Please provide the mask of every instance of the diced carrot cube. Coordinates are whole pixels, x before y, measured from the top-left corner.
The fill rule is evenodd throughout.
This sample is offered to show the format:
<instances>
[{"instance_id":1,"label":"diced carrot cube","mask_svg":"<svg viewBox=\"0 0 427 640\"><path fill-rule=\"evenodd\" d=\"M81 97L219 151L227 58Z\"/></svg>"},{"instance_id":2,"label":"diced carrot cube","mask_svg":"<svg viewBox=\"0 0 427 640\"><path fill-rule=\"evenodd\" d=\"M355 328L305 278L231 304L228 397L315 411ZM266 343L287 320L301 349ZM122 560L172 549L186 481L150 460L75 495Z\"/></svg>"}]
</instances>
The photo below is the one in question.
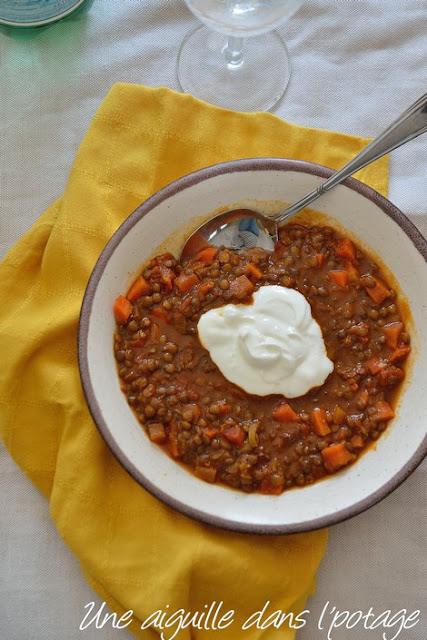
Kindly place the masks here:
<instances>
[{"instance_id":1,"label":"diced carrot cube","mask_svg":"<svg viewBox=\"0 0 427 640\"><path fill-rule=\"evenodd\" d=\"M260 488L260 493L267 495L280 495L283 491L283 484L278 484L276 485L271 482L269 478L265 478L261 481Z\"/></svg>"},{"instance_id":2,"label":"diced carrot cube","mask_svg":"<svg viewBox=\"0 0 427 640\"><path fill-rule=\"evenodd\" d=\"M393 418L395 414L388 402L384 401L379 401L374 406L374 411L370 414L370 418L376 422L380 422L387 421Z\"/></svg>"},{"instance_id":3,"label":"diced carrot cube","mask_svg":"<svg viewBox=\"0 0 427 640\"><path fill-rule=\"evenodd\" d=\"M216 247L207 247L198 253L196 257L196 260L206 264L210 264L213 260L218 252L218 248Z\"/></svg>"},{"instance_id":4,"label":"diced carrot cube","mask_svg":"<svg viewBox=\"0 0 427 640\"><path fill-rule=\"evenodd\" d=\"M348 282L348 279L349 275L347 271L343 270L332 270L328 272L328 274L329 278L337 285L343 288L347 286Z\"/></svg>"},{"instance_id":5,"label":"diced carrot cube","mask_svg":"<svg viewBox=\"0 0 427 640\"><path fill-rule=\"evenodd\" d=\"M167 440L167 435L163 424L159 423L151 423L148 427L148 431L149 437L151 441L157 444L164 444Z\"/></svg>"},{"instance_id":6,"label":"diced carrot cube","mask_svg":"<svg viewBox=\"0 0 427 640\"><path fill-rule=\"evenodd\" d=\"M169 314L167 310L162 305L158 305L152 309L152 315L164 321L164 322L168 322L169 318Z\"/></svg>"},{"instance_id":7,"label":"diced carrot cube","mask_svg":"<svg viewBox=\"0 0 427 640\"><path fill-rule=\"evenodd\" d=\"M220 401L215 404L217 404L219 408L219 412L218 415L223 415L229 411L230 411L231 407L232 406L224 401Z\"/></svg>"},{"instance_id":8,"label":"diced carrot cube","mask_svg":"<svg viewBox=\"0 0 427 640\"><path fill-rule=\"evenodd\" d=\"M357 281L359 277L359 273L357 269L352 263L348 262L345 266L345 268L348 273L348 277L350 282L355 282Z\"/></svg>"},{"instance_id":9,"label":"diced carrot cube","mask_svg":"<svg viewBox=\"0 0 427 640\"><path fill-rule=\"evenodd\" d=\"M123 324L127 321L132 312L133 306L131 302L126 298L121 295L115 301L113 309L115 317L117 322Z\"/></svg>"},{"instance_id":10,"label":"diced carrot cube","mask_svg":"<svg viewBox=\"0 0 427 640\"><path fill-rule=\"evenodd\" d=\"M314 430L318 436L323 436L329 434L331 430L327 421L326 417L326 413L324 409L320 408L315 408L312 412L312 417Z\"/></svg>"},{"instance_id":11,"label":"diced carrot cube","mask_svg":"<svg viewBox=\"0 0 427 640\"><path fill-rule=\"evenodd\" d=\"M369 391L366 389L360 392L358 399L359 402L365 409L368 404L369 400Z\"/></svg>"},{"instance_id":12,"label":"diced carrot cube","mask_svg":"<svg viewBox=\"0 0 427 640\"><path fill-rule=\"evenodd\" d=\"M389 290L383 281L378 278L376 278L373 276L365 275L360 278L360 280L365 289L367 293L376 304L381 304L390 294ZM374 287L368 287L366 284L366 277L374 278L375 282L376 283Z\"/></svg>"},{"instance_id":13,"label":"diced carrot cube","mask_svg":"<svg viewBox=\"0 0 427 640\"><path fill-rule=\"evenodd\" d=\"M216 479L217 470L213 467L207 467L199 465L196 465L194 471L195 475L199 478L205 481L210 483L214 483Z\"/></svg>"},{"instance_id":14,"label":"diced carrot cube","mask_svg":"<svg viewBox=\"0 0 427 640\"><path fill-rule=\"evenodd\" d=\"M373 357L368 360L364 363L367 368L372 375L375 375L387 367L387 362L383 360L378 357Z\"/></svg>"},{"instance_id":15,"label":"diced carrot cube","mask_svg":"<svg viewBox=\"0 0 427 640\"><path fill-rule=\"evenodd\" d=\"M389 362L392 363L403 359L407 357L411 351L411 347L408 345L401 345L394 350L389 357Z\"/></svg>"},{"instance_id":16,"label":"diced carrot cube","mask_svg":"<svg viewBox=\"0 0 427 640\"><path fill-rule=\"evenodd\" d=\"M365 444L363 439L361 435L357 434L356 434L352 436L350 440L351 445L355 448L363 448Z\"/></svg>"},{"instance_id":17,"label":"diced carrot cube","mask_svg":"<svg viewBox=\"0 0 427 640\"><path fill-rule=\"evenodd\" d=\"M333 412L333 420L334 424L339 425L343 424L346 419L347 415L345 411L338 405L336 405Z\"/></svg>"},{"instance_id":18,"label":"diced carrot cube","mask_svg":"<svg viewBox=\"0 0 427 640\"><path fill-rule=\"evenodd\" d=\"M263 275L261 269L254 264L252 263L248 263L245 268L245 271L249 277L255 280L259 280L262 276Z\"/></svg>"},{"instance_id":19,"label":"diced carrot cube","mask_svg":"<svg viewBox=\"0 0 427 640\"><path fill-rule=\"evenodd\" d=\"M160 328L158 324L152 321L150 335L151 339L154 343L158 342L161 334Z\"/></svg>"},{"instance_id":20,"label":"diced carrot cube","mask_svg":"<svg viewBox=\"0 0 427 640\"><path fill-rule=\"evenodd\" d=\"M161 279L166 291L169 292L172 290L173 286L173 282L175 278L175 274L173 270L171 268L160 265L159 268Z\"/></svg>"},{"instance_id":21,"label":"diced carrot cube","mask_svg":"<svg viewBox=\"0 0 427 640\"><path fill-rule=\"evenodd\" d=\"M186 293L190 291L193 287L199 283L199 279L195 273L188 275L182 272L179 276L175 278L175 284L181 293Z\"/></svg>"},{"instance_id":22,"label":"diced carrot cube","mask_svg":"<svg viewBox=\"0 0 427 640\"><path fill-rule=\"evenodd\" d=\"M404 326L402 322L393 322L387 324L382 327L382 330L386 338L387 344L391 349L396 349L398 345L399 338Z\"/></svg>"},{"instance_id":23,"label":"diced carrot cube","mask_svg":"<svg viewBox=\"0 0 427 640\"><path fill-rule=\"evenodd\" d=\"M215 287L215 283L211 280L208 280L203 282L198 286L198 290L199 294L201 297L205 297L209 291L210 291Z\"/></svg>"},{"instance_id":24,"label":"diced carrot cube","mask_svg":"<svg viewBox=\"0 0 427 640\"><path fill-rule=\"evenodd\" d=\"M132 302L139 298L140 296L148 293L150 289L150 285L149 284L142 275L139 275L134 281L128 291L126 296L128 300Z\"/></svg>"},{"instance_id":25,"label":"diced carrot cube","mask_svg":"<svg viewBox=\"0 0 427 640\"><path fill-rule=\"evenodd\" d=\"M234 444L238 446L242 445L246 437L246 433L242 427L238 425L232 425L221 428L221 434L229 441Z\"/></svg>"},{"instance_id":26,"label":"diced carrot cube","mask_svg":"<svg viewBox=\"0 0 427 640\"><path fill-rule=\"evenodd\" d=\"M322 450L321 452L326 470L331 473L346 465L356 457L349 452L344 442L340 442L329 446Z\"/></svg>"},{"instance_id":27,"label":"diced carrot cube","mask_svg":"<svg viewBox=\"0 0 427 640\"><path fill-rule=\"evenodd\" d=\"M214 428L210 428L203 431L204 434L211 440L218 434L218 430Z\"/></svg>"},{"instance_id":28,"label":"diced carrot cube","mask_svg":"<svg viewBox=\"0 0 427 640\"><path fill-rule=\"evenodd\" d=\"M242 299L252 294L254 287L252 283L245 275L241 275L230 283L229 290L232 295L239 299Z\"/></svg>"},{"instance_id":29,"label":"diced carrot cube","mask_svg":"<svg viewBox=\"0 0 427 640\"><path fill-rule=\"evenodd\" d=\"M181 456L178 443L177 432L177 424L175 418L170 422L169 429L169 434L168 443L170 452L172 456L176 458Z\"/></svg>"},{"instance_id":30,"label":"diced carrot cube","mask_svg":"<svg viewBox=\"0 0 427 640\"><path fill-rule=\"evenodd\" d=\"M347 238L343 238L338 244L336 248L335 247L335 252L336 256L342 258L347 259L351 261L356 261L356 253L355 248L352 242Z\"/></svg>"},{"instance_id":31,"label":"diced carrot cube","mask_svg":"<svg viewBox=\"0 0 427 640\"><path fill-rule=\"evenodd\" d=\"M293 410L289 404L285 402L282 402L277 405L272 414L272 417L279 422L286 423L299 421L299 417L297 413Z\"/></svg>"},{"instance_id":32,"label":"diced carrot cube","mask_svg":"<svg viewBox=\"0 0 427 640\"><path fill-rule=\"evenodd\" d=\"M316 255L317 263L317 267L320 267L325 263L326 259L326 255L323 253L317 253Z\"/></svg>"}]
</instances>

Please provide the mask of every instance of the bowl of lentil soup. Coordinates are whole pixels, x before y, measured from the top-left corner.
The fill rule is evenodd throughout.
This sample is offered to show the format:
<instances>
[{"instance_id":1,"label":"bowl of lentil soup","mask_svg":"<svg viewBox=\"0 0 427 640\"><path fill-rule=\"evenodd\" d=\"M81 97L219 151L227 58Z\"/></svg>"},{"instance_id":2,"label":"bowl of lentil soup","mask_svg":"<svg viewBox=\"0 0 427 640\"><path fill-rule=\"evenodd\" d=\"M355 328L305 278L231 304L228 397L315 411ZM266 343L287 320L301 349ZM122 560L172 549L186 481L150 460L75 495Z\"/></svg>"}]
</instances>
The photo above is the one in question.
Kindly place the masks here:
<instances>
[{"instance_id":1,"label":"bowl of lentil soup","mask_svg":"<svg viewBox=\"0 0 427 640\"><path fill-rule=\"evenodd\" d=\"M352 178L317 201L317 212L302 212L287 225L273 255L259 249L203 251L195 261L179 262L180 251L186 237L208 216L238 206L275 211L314 188L332 173L326 167L282 159L249 159L216 165L188 175L161 190L139 207L114 234L98 260L85 293L79 325L79 364L83 388L92 416L106 442L133 478L164 502L190 516L221 527L256 533L292 533L326 526L360 513L390 493L415 469L427 452L426 422L427 398L421 363L427 355L427 317L420 291L427 289L427 243L402 212L376 192ZM225 305L248 306L259 289L272 285L298 291L308 300L334 368L323 384L298 397L252 394L226 379L198 338L197 322L205 312Z\"/></svg>"}]
</instances>

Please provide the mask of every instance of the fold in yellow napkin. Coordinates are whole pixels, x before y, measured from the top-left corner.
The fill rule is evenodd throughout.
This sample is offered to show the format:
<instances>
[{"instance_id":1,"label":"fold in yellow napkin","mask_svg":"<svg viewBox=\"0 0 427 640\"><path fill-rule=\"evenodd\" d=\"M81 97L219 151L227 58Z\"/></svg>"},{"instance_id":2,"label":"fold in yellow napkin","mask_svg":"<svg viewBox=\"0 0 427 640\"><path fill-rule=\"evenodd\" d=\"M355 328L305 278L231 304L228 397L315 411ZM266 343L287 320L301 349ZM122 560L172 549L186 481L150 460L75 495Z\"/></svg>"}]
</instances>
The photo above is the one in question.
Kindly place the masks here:
<instances>
[{"instance_id":1,"label":"fold in yellow napkin","mask_svg":"<svg viewBox=\"0 0 427 640\"><path fill-rule=\"evenodd\" d=\"M212 602L224 601L223 610L235 609L235 622L225 631L184 630L178 638L200 640L213 637L219 640L292 638L295 632L289 628L241 631L240 623L270 600L270 610L299 613L305 609L307 597L314 592L315 574L325 549L327 531L276 537L235 534L193 521L162 504L138 485L121 467L103 441L91 419L80 386L76 354L77 323L84 289L96 260L112 233L140 203L161 187L184 174L220 161L257 156L276 156L302 159L338 168L368 143L364 139L291 125L267 113L249 114L224 111L168 89L116 84L98 110L77 155L63 198L51 206L11 251L0 266L2 311L0 321L0 433L10 454L50 501L51 515L62 537L79 559L86 579L115 612L120 614L133 609L131 631L139 638L158 638L157 630L140 630L141 622L158 609L199 611ZM361 171L358 177L385 194L387 186L387 158Z\"/></svg>"}]
</instances>

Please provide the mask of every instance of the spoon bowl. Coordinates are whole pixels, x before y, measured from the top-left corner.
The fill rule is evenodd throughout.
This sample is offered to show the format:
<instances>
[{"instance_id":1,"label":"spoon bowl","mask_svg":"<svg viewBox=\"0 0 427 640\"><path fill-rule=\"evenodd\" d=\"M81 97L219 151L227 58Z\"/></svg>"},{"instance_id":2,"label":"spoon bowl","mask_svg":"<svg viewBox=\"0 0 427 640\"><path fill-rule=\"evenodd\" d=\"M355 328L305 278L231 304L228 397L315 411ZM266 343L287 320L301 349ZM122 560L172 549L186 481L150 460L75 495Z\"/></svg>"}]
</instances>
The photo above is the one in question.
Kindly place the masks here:
<instances>
[{"instance_id":1,"label":"spoon bowl","mask_svg":"<svg viewBox=\"0 0 427 640\"><path fill-rule=\"evenodd\" d=\"M249 209L235 209L220 214L212 218L198 228L186 241L182 251L182 257L191 257L207 246L222 246L235 250L246 248L261 247L268 250L273 250L274 244L278 239L279 228L290 218L330 189L339 184L359 170L412 139L427 131L427 92L407 109L375 139L340 170L334 173L325 182L296 202L271 217Z\"/></svg>"},{"instance_id":2,"label":"spoon bowl","mask_svg":"<svg viewBox=\"0 0 427 640\"><path fill-rule=\"evenodd\" d=\"M192 256L208 246L224 246L236 250L244 248L262 247L267 250L273 251L275 243L278 239L278 226L274 218L252 210L243 208L227 211L215 216L202 225L189 237L184 246L182 252L183 257Z\"/></svg>"}]
</instances>

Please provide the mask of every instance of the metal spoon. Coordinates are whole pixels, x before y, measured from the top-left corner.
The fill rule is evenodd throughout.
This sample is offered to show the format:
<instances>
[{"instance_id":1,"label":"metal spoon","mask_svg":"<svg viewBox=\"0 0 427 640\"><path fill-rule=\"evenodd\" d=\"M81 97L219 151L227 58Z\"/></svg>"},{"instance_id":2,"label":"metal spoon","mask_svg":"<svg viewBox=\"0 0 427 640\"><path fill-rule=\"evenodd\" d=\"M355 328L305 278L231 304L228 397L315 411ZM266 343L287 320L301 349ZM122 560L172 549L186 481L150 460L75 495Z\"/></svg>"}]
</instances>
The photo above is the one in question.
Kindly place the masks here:
<instances>
[{"instance_id":1,"label":"metal spoon","mask_svg":"<svg viewBox=\"0 0 427 640\"><path fill-rule=\"evenodd\" d=\"M389 152L427 131L427 93L422 96L385 130L340 170L336 172L321 185L301 199L278 213L270 216L248 209L239 209L228 211L213 217L198 228L187 240L181 253L184 257L194 255L204 247L211 245L216 246L224 246L236 250L244 248L262 247L268 250L273 250L274 244L278 239L278 230L283 223L313 201L357 171Z\"/></svg>"}]
</instances>

